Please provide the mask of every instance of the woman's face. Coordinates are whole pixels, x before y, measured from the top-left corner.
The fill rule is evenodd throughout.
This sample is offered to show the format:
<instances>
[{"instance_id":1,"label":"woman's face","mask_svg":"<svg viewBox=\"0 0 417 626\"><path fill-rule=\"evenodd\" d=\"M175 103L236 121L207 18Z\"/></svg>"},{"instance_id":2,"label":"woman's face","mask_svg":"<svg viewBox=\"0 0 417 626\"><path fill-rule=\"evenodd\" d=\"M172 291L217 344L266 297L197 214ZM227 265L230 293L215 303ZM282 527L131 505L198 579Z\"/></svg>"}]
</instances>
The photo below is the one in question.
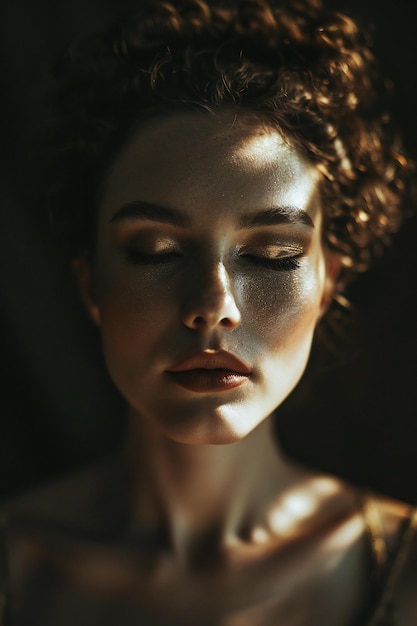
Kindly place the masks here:
<instances>
[{"instance_id":1,"label":"woman's face","mask_svg":"<svg viewBox=\"0 0 417 626\"><path fill-rule=\"evenodd\" d=\"M150 422L169 438L186 443L227 443L242 438L274 411L299 381L307 361L315 326L327 303L331 287L328 257L322 245L320 200L317 187L318 174L311 164L277 132L245 117L237 118L229 113L215 115L184 113L156 120L133 136L114 164L105 185L98 217L97 245L91 275L91 286L84 280L84 292L92 317L101 328L105 359L111 376L135 415Z\"/></svg>"}]
</instances>

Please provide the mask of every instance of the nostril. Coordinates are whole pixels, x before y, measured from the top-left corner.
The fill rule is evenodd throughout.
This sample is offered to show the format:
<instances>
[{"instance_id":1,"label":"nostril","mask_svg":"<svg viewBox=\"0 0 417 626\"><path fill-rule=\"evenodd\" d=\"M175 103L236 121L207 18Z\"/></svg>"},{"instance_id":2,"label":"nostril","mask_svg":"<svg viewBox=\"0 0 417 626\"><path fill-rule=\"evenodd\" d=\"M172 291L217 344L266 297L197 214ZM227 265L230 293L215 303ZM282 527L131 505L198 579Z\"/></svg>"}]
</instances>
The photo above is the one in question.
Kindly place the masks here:
<instances>
[{"instance_id":1,"label":"nostril","mask_svg":"<svg viewBox=\"0 0 417 626\"><path fill-rule=\"evenodd\" d=\"M193 321L193 327L197 329L200 328L204 327L206 324L205 319L201 316L196 316Z\"/></svg>"},{"instance_id":2,"label":"nostril","mask_svg":"<svg viewBox=\"0 0 417 626\"><path fill-rule=\"evenodd\" d=\"M217 326L225 330L234 330L240 323L240 313L231 290L228 277L217 276L211 277L212 282L207 285L205 284L204 290L200 282L200 290L189 292L184 301L181 315L183 323L191 329L202 331L211 330ZM217 278L216 282L213 278Z\"/></svg>"},{"instance_id":3,"label":"nostril","mask_svg":"<svg viewBox=\"0 0 417 626\"><path fill-rule=\"evenodd\" d=\"M234 328L236 324L230 319L226 317L220 321L220 325L224 328L228 330L230 330Z\"/></svg>"},{"instance_id":4,"label":"nostril","mask_svg":"<svg viewBox=\"0 0 417 626\"><path fill-rule=\"evenodd\" d=\"M220 319L216 316L212 315L202 316L204 315L198 315L196 316L190 317L187 324L187 320L184 320L186 325L195 330L200 330L213 327L217 325L221 327L226 330L233 330L238 324L240 320L235 320L228 317L224 317Z\"/></svg>"}]
</instances>

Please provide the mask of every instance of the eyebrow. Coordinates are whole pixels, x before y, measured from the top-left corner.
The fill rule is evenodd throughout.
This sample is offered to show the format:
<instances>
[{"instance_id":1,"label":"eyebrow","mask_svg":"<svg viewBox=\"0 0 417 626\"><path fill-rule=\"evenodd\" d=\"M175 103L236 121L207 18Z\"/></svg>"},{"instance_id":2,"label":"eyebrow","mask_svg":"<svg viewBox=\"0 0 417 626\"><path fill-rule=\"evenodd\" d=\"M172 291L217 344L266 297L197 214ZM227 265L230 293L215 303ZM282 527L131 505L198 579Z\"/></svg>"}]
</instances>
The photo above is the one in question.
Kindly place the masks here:
<instances>
[{"instance_id":1,"label":"eyebrow","mask_svg":"<svg viewBox=\"0 0 417 626\"><path fill-rule=\"evenodd\" d=\"M168 224L180 227L187 227L191 225L191 220L188 215L175 209L141 201L134 201L126 204L119 209L111 218L111 223L118 222L124 220L137 220L154 221Z\"/></svg>"},{"instance_id":2,"label":"eyebrow","mask_svg":"<svg viewBox=\"0 0 417 626\"><path fill-rule=\"evenodd\" d=\"M268 209L247 214L243 216L240 222L242 228L253 228L263 226L285 224L302 224L314 228L314 224L312 219L306 211L296 206L284 206L280 207L275 207Z\"/></svg>"},{"instance_id":3,"label":"eyebrow","mask_svg":"<svg viewBox=\"0 0 417 626\"><path fill-rule=\"evenodd\" d=\"M132 201L122 206L112 217L110 222L113 223L125 220L138 220L151 221L169 224L174 226L186 228L191 226L191 217L185 213L176 209L171 208L141 201ZM314 228L314 224L309 214L304 210L295 206L282 206L249 213L243 215L239 222L239 227L248 229L263 226L286 224L302 224Z\"/></svg>"}]
</instances>

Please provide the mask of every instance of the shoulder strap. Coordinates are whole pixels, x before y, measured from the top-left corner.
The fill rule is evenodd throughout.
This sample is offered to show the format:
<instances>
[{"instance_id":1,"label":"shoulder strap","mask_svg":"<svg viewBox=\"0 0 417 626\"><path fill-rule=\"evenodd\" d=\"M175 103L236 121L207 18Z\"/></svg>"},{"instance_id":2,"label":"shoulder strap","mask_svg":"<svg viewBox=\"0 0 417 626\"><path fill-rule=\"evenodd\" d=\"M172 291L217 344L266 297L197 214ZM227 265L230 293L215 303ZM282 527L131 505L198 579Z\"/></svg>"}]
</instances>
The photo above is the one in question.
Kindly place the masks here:
<instances>
[{"instance_id":1,"label":"shoulder strap","mask_svg":"<svg viewBox=\"0 0 417 626\"><path fill-rule=\"evenodd\" d=\"M379 600L368 626L383 626L392 624L392 613L395 607L393 606L397 587L410 556L412 546L417 534L417 509L413 509L409 517L405 520L401 530L397 548L394 552L391 557L387 559L384 569L383 583L380 591Z\"/></svg>"},{"instance_id":2,"label":"shoulder strap","mask_svg":"<svg viewBox=\"0 0 417 626\"><path fill-rule=\"evenodd\" d=\"M363 518L368 535L373 567L372 570L372 577L377 586L384 577L384 574L388 565L389 558L383 523L379 507L375 501L370 495L361 495L360 504Z\"/></svg>"}]
</instances>

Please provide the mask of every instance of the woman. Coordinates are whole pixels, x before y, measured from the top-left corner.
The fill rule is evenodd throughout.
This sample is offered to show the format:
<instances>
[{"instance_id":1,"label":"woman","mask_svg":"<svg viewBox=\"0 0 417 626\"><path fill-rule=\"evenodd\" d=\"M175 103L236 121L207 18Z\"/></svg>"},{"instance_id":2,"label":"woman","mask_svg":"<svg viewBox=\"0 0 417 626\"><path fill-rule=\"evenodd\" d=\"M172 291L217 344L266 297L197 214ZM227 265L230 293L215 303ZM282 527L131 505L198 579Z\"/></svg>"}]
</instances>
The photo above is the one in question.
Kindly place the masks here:
<instances>
[{"instance_id":1,"label":"woman","mask_svg":"<svg viewBox=\"0 0 417 626\"><path fill-rule=\"evenodd\" d=\"M73 49L61 98L62 118L59 156L50 203L52 221L70 243L81 294L93 323L100 329L107 369L127 404L130 431L125 449L115 459L16 503L10 512L12 624L181 624L224 626L414 624L416 618L415 515L409 506L368 495L340 480L299 466L285 456L273 434L273 414L301 379L317 329L329 334L343 302L343 288L376 256L401 224L412 170L380 104L381 85L370 50L354 23L346 16L324 10L317 0L301 2L184 0L146 4L138 14L90 45Z\"/></svg>"}]
</instances>

